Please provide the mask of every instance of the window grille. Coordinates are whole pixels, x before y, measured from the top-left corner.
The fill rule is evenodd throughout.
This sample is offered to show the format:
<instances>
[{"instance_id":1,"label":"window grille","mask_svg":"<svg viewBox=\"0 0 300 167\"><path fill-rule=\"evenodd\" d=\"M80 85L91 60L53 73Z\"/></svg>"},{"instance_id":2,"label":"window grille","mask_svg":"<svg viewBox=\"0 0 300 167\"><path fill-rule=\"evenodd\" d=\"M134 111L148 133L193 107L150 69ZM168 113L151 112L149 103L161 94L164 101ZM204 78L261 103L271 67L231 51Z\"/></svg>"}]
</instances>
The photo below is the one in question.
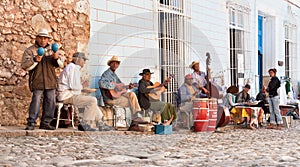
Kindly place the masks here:
<instances>
[{"instance_id":1,"label":"window grille","mask_svg":"<svg viewBox=\"0 0 300 167\"><path fill-rule=\"evenodd\" d=\"M296 59L296 26L291 24L287 24L284 26L285 32L285 53L285 76L291 78L293 78L292 77L293 71L292 73L293 66L292 62L297 62ZM296 69L296 66L293 67Z\"/></svg>"},{"instance_id":2,"label":"window grille","mask_svg":"<svg viewBox=\"0 0 300 167\"><path fill-rule=\"evenodd\" d=\"M190 18L187 9L188 4L188 0L159 0L158 15L158 28L159 32L158 37L160 53L160 63L159 61L161 81L163 81L173 73L174 77L169 84L166 92L162 96L162 100L167 102L174 103L177 101L174 98L174 94L178 88L184 81L186 59L189 54L189 50L188 46L190 45Z\"/></svg>"},{"instance_id":3,"label":"window grille","mask_svg":"<svg viewBox=\"0 0 300 167\"><path fill-rule=\"evenodd\" d=\"M250 71L250 65L245 62L251 63L250 62L250 55L249 38L250 38L249 15L250 9L236 5L230 5L229 3L229 20L230 20L229 24L230 46L230 73L231 85L238 85L238 78L243 78L245 77L245 73L247 70ZM247 62L244 60L248 58Z\"/></svg>"}]
</instances>

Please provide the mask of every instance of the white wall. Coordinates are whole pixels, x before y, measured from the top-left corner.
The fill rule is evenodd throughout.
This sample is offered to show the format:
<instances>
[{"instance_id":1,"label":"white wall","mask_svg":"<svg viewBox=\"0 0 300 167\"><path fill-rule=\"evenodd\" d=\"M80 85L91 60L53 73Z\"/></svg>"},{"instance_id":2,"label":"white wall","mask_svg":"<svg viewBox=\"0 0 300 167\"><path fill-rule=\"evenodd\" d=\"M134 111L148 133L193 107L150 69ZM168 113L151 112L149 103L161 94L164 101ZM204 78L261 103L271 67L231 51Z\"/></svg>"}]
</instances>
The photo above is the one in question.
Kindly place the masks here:
<instances>
[{"instance_id":1,"label":"white wall","mask_svg":"<svg viewBox=\"0 0 300 167\"><path fill-rule=\"evenodd\" d=\"M200 61L200 67L202 71L206 71L206 67L205 63L206 57L206 52L210 52L211 58L212 59L210 67L211 67L212 77L219 77L224 76L225 82L226 84L229 80L228 75L229 73L228 68L229 70L228 61L229 63L228 54L228 40L229 36L228 27L228 13L226 9L226 1L222 0L213 0L201 1L192 0L191 5L191 19L192 35L192 51L187 63L187 67L194 60ZM189 71L192 72L192 70Z\"/></svg>"},{"instance_id":2,"label":"white wall","mask_svg":"<svg viewBox=\"0 0 300 167\"><path fill-rule=\"evenodd\" d=\"M127 84L131 81L134 82L138 82L139 78L139 74L143 68L154 68L157 62L158 54L156 39L157 34L155 33L153 6L153 0L92 0L90 2L91 36L89 46L90 59L89 62L89 72L92 77L90 85L91 87L98 88L98 81L102 73L108 68L107 61L114 55L118 56L121 61L119 68L116 73L117 73L122 81Z\"/></svg>"}]
</instances>

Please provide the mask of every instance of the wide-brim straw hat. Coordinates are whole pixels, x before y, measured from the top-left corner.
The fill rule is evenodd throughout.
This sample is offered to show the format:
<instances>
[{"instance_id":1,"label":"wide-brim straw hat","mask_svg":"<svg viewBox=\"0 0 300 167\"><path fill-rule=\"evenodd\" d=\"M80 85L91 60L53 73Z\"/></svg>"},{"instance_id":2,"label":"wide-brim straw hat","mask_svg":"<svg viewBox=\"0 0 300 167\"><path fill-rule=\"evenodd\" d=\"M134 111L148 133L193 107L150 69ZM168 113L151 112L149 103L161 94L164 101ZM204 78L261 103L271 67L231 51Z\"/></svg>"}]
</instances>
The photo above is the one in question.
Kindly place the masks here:
<instances>
[{"instance_id":1,"label":"wide-brim straw hat","mask_svg":"<svg viewBox=\"0 0 300 167\"><path fill-rule=\"evenodd\" d=\"M121 62L118 57L119 56L112 56L112 57L109 61L108 59L107 65L109 66L111 62L116 62L120 63Z\"/></svg>"},{"instance_id":2,"label":"wide-brim straw hat","mask_svg":"<svg viewBox=\"0 0 300 167\"><path fill-rule=\"evenodd\" d=\"M47 37L51 39L53 37L50 36L48 31L46 30L48 29L42 28L40 29L39 29L37 34L36 35L36 36L40 36Z\"/></svg>"},{"instance_id":3,"label":"wide-brim straw hat","mask_svg":"<svg viewBox=\"0 0 300 167\"><path fill-rule=\"evenodd\" d=\"M196 64L199 64L199 62L197 61L193 61L189 66L190 68L194 68L192 67Z\"/></svg>"}]
</instances>

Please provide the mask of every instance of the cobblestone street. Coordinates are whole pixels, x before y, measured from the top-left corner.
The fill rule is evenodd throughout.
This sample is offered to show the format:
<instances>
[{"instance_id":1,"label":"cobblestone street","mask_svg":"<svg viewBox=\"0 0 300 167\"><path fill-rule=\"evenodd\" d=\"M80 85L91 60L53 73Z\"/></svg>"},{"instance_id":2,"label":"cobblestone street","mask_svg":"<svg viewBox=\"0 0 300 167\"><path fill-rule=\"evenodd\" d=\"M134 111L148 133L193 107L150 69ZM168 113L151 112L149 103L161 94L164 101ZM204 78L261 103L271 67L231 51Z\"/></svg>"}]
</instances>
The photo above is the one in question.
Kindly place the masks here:
<instances>
[{"instance_id":1,"label":"cobblestone street","mask_svg":"<svg viewBox=\"0 0 300 167\"><path fill-rule=\"evenodd\" d=\"M244 129L239 126L228 125L225 129L225 133L212 133L206 132L198 133L194 133L187 131L176 131L171 135L164 135L144 134L128 132L100 132L65 134L58 134L54 135L49 131L43 135L39 136L21 135L8 137L0 136L0 162L1 166L119 166L223 166L295 166L300 166L300 128L298 120L295 127L288 129L284 129L280 131L276 130L259 129L255 130ZM43 132L36 129L33 133Z\"/></svg>"}]
</instances>

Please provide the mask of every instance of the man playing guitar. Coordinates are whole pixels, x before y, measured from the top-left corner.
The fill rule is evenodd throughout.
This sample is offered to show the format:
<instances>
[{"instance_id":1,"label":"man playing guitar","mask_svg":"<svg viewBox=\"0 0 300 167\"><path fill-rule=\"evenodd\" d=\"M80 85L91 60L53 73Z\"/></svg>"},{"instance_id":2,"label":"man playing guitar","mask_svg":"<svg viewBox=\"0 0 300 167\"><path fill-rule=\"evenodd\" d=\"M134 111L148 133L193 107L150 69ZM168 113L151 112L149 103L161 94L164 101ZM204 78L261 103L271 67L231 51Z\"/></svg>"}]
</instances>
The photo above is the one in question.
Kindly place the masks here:
<instances>
[{"instance_id":1,"label":"man playing guitar","mask_svg":"<svg viewBox=\"0 0 300 167\"><path fill-rule=\"evenodd\" d=\"M119 66L120 62L120 61L117 56L113 56L110 60L108 60L107 64L109 67L102 75L100 80L99 81L99 86L105 103L108 104L112 105L116 105L120 107L130 107L131 109L132 114L134 114L138 111L141 111L137 98L134 92L127 92L126 90L127 86L124 85L119 78L115 72ZM110 92L116 92L117 95L119 91L123 93L119 93L119 97L118 95L113 96ZM130 90L133 86L134 85L130 84L129 83L128 87Z\"/></svg>"},{"instance_id":2,"label":"man playing guitar","mask_svg":"<svg viewBox=\"0 0 300 167\"><path fill-rule=\"evenodd\" d=\"M150 98L153 94L157 95L164 91L165 87L169 81L171 79L170 78L166 80L163 84L159 84L159 83L154 84L150 81L151 79L151 74L150 69L143 69L143 73L138 74L142 76L142 78L139 82L138 91L138 99L140 106L144 109L149 111L149 109L153 111L159 111L161 116L161 120L158 120L158 122L163 122L167 121L166 125L167 124L170 124L173 120L177 118L177 115L174 107L172 104L161 101L160 100L155 98Z\"/></svg>"}]
</instances>

